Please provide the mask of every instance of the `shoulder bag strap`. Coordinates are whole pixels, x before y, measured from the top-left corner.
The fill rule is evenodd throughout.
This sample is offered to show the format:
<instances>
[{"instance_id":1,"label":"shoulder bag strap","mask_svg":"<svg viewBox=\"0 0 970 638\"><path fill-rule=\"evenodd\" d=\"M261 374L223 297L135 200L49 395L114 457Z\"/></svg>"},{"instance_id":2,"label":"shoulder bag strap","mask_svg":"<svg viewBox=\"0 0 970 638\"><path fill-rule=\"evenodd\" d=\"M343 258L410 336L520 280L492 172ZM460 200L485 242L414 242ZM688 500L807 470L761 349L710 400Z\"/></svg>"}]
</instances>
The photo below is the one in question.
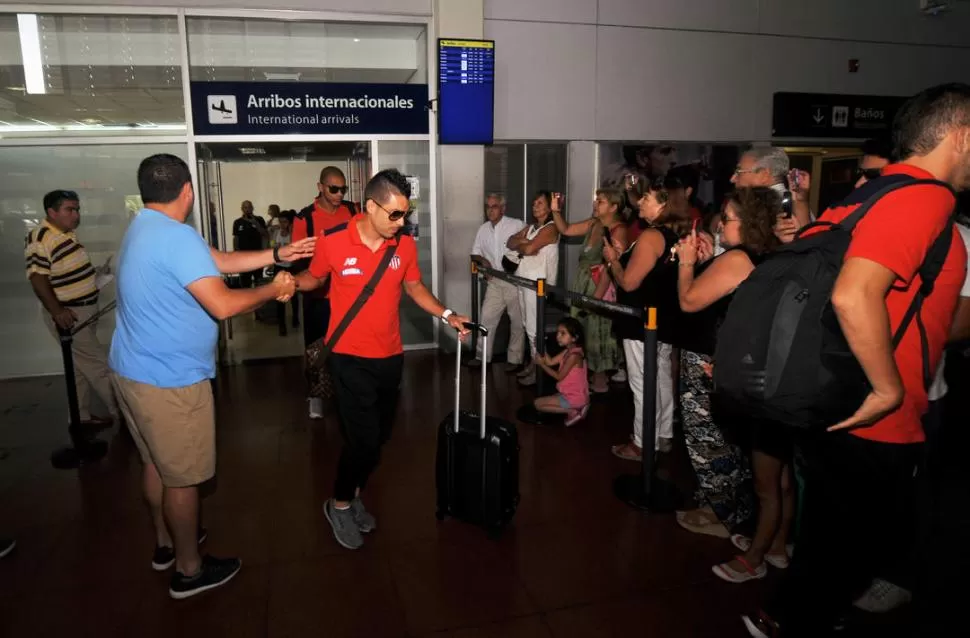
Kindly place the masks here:
<instances>
[{"instance_id":1,"label":"shoulder bag strap","mask_svg":"<svg viewBox=\"0 0 970 638\"><path fill-rule=\"evenodd\" d=\"M396 252L397 243L387 247L382 258L370 279L334 331L330 339L323 346L320 356L317 361L319 366L329 356L337 342L353 320L374 292L380 280L388 267L391 260Z\"/></svg>"}]
</instances>

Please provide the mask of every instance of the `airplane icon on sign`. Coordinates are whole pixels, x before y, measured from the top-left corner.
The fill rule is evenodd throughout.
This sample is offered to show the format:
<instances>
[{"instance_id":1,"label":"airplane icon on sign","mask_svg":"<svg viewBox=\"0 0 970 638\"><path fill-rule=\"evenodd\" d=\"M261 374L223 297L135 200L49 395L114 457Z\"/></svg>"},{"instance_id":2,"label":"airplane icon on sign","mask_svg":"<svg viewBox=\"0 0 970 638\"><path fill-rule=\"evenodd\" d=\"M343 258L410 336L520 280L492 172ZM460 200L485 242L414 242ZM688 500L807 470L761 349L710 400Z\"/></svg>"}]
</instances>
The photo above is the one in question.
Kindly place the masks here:
<instances>
[{"instance_id":1,"label":"airplane icon on sign","mask_svg":"<svg viewBox=\"0 0 970 638\"><path fill-rule=\"evenodd\" d=\"M227 114L231 114L233 111L229 108L226 107L224 99L220 101L218 105L213 104L211 107L214 111L216 111Z\"/></svg>"},{"instance_id":2,"label":"airplane icon on sign","mask_svg":"<svg viewBox=\"0 0 970 638\"><path fill-rule=\"evenodd\" d=\"M237 104L236 97L231 95L207 95L208 115L209 124L238 124Z\"/></svg>"}]
</instances>

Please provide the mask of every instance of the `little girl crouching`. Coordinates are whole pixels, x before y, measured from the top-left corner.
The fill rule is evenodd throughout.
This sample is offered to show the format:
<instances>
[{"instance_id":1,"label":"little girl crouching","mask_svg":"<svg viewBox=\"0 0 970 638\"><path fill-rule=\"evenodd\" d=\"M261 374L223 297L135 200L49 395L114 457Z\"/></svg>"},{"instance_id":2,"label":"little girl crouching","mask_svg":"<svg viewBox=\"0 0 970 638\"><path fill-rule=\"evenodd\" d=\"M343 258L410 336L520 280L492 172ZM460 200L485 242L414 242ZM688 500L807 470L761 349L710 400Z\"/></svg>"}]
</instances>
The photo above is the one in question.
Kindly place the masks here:
<instances>
[{"instance_id":1,"label":"little girl crouching","mask_svg":"<svg viewBox=\"0 0 970 638\"><path fill-rule=\"evenodd\" d=\"M582 326L575 318L567 317L558 322L556 335L557 343L564 349L554 357L543 355L537 358L537 363L544 371L557 380L558 394L536 398L534 405L539 412L566 414L565 426L571 426L584 418L589 410L589 396L588 373L583 348L584 340Z\"/></svg>"}]
</instances>

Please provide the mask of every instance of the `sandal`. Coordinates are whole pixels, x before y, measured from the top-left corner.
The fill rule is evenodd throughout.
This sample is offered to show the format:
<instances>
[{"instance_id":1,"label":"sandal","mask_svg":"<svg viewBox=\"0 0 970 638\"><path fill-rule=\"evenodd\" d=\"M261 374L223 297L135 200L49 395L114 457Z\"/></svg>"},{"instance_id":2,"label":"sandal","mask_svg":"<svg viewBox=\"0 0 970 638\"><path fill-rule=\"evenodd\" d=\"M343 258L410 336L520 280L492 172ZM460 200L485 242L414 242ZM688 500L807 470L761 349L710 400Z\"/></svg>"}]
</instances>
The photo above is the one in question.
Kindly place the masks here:
<instances>
[{"instance_id":1,"label":"sandal","mask_svg":"<svg viewBox=\"0 0 970 638\"><path fill-rule=\"evenodd\" d=\"M765 553L764 560L770 565L778 569L787 569L791 563L788 554L783 554ZM730 538L733 545L742 552L748 552L752 544L752 539L740 534L733 534Z\"/></svg>"},{"instance_id":2,"label":"sandal","mask_svg":"<svg viewBox=\"0 0 970 638\"><path fill-rule=\"evenodd\" d=\"M726 539L730 537L730 533L723 523L719 521L713 511L706 507L689 510L676 512L676 519L679 525L686 530L695 533L713 536L719 538Z\"/></svg>"},{"instance_id":3,"label":"sandal","mask_svg":"<svg viewBox=\"0 0 970 638\"><path fill-rule=\"evenodd\" d=\"M642 461L642 451L640 447L631 442L612 446L611 450L614 455L621 459L626 460L640 462Z\"/></svg>"},{"instance_id":4,"label":"sandal","mask_svg":"<svg viewBox=\"0 0 970 638\"><path fill-rule=\"evenodd\" d=\"M588 412L589 406L588 404L578 409L572 409L567 413L567 417L564 423L564 427L569 427L584 419Z\"/></svg>"},{"instance_id":5,"label":"sandal","mask_svg":"<svg viewBox=\"0 0 970 638\"><path fill-rule=\"evenodd\" d=\"M751 565L741 554L734 558L734 561L723 563L713 566L712 570L715 575L727 582L739 584L752 580L761 579L767 575L767 566L763 563L756 568ZM735 569L730 563L736 561L744 568L741 570Z\"/></svg>"},{"instance_id":6,"label":"sandal","mask_svg":"<svg viewBox=\"0 0 970 638\"><path fill-rule=\"evenodd\" d=\"M778 638L780 635L780 629L778 624L773 620L763 611L759 611L757 615L749 616L744 614L741 618L749 634L753 638Z\"/></svg>"}]
</instances>

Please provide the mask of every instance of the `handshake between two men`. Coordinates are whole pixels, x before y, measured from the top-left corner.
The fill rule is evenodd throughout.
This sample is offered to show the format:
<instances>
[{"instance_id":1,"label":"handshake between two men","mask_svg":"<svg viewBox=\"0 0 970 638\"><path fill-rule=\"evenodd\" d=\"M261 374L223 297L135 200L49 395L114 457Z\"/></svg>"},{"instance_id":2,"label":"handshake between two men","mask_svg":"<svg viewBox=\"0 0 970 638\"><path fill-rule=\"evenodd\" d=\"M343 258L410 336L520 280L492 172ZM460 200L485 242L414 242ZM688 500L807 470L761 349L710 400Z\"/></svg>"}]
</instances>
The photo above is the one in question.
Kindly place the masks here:
<instances>
[{"instance_id":1,"label":"handshake between two men","mask_svg":"<svg viewBox=\"0 0 970 638\"><path fill-rule=\"evenodd\" d=\"M278 248L275 255L277 263L282 262L286 263L309 258L313 256L317 239L316 237L309 237ZM275 288L276 300L282 303L288 302L299 289L297 278L287 270L279 270L276 274L271 285Z\"/></svg>"}]
</instances>

